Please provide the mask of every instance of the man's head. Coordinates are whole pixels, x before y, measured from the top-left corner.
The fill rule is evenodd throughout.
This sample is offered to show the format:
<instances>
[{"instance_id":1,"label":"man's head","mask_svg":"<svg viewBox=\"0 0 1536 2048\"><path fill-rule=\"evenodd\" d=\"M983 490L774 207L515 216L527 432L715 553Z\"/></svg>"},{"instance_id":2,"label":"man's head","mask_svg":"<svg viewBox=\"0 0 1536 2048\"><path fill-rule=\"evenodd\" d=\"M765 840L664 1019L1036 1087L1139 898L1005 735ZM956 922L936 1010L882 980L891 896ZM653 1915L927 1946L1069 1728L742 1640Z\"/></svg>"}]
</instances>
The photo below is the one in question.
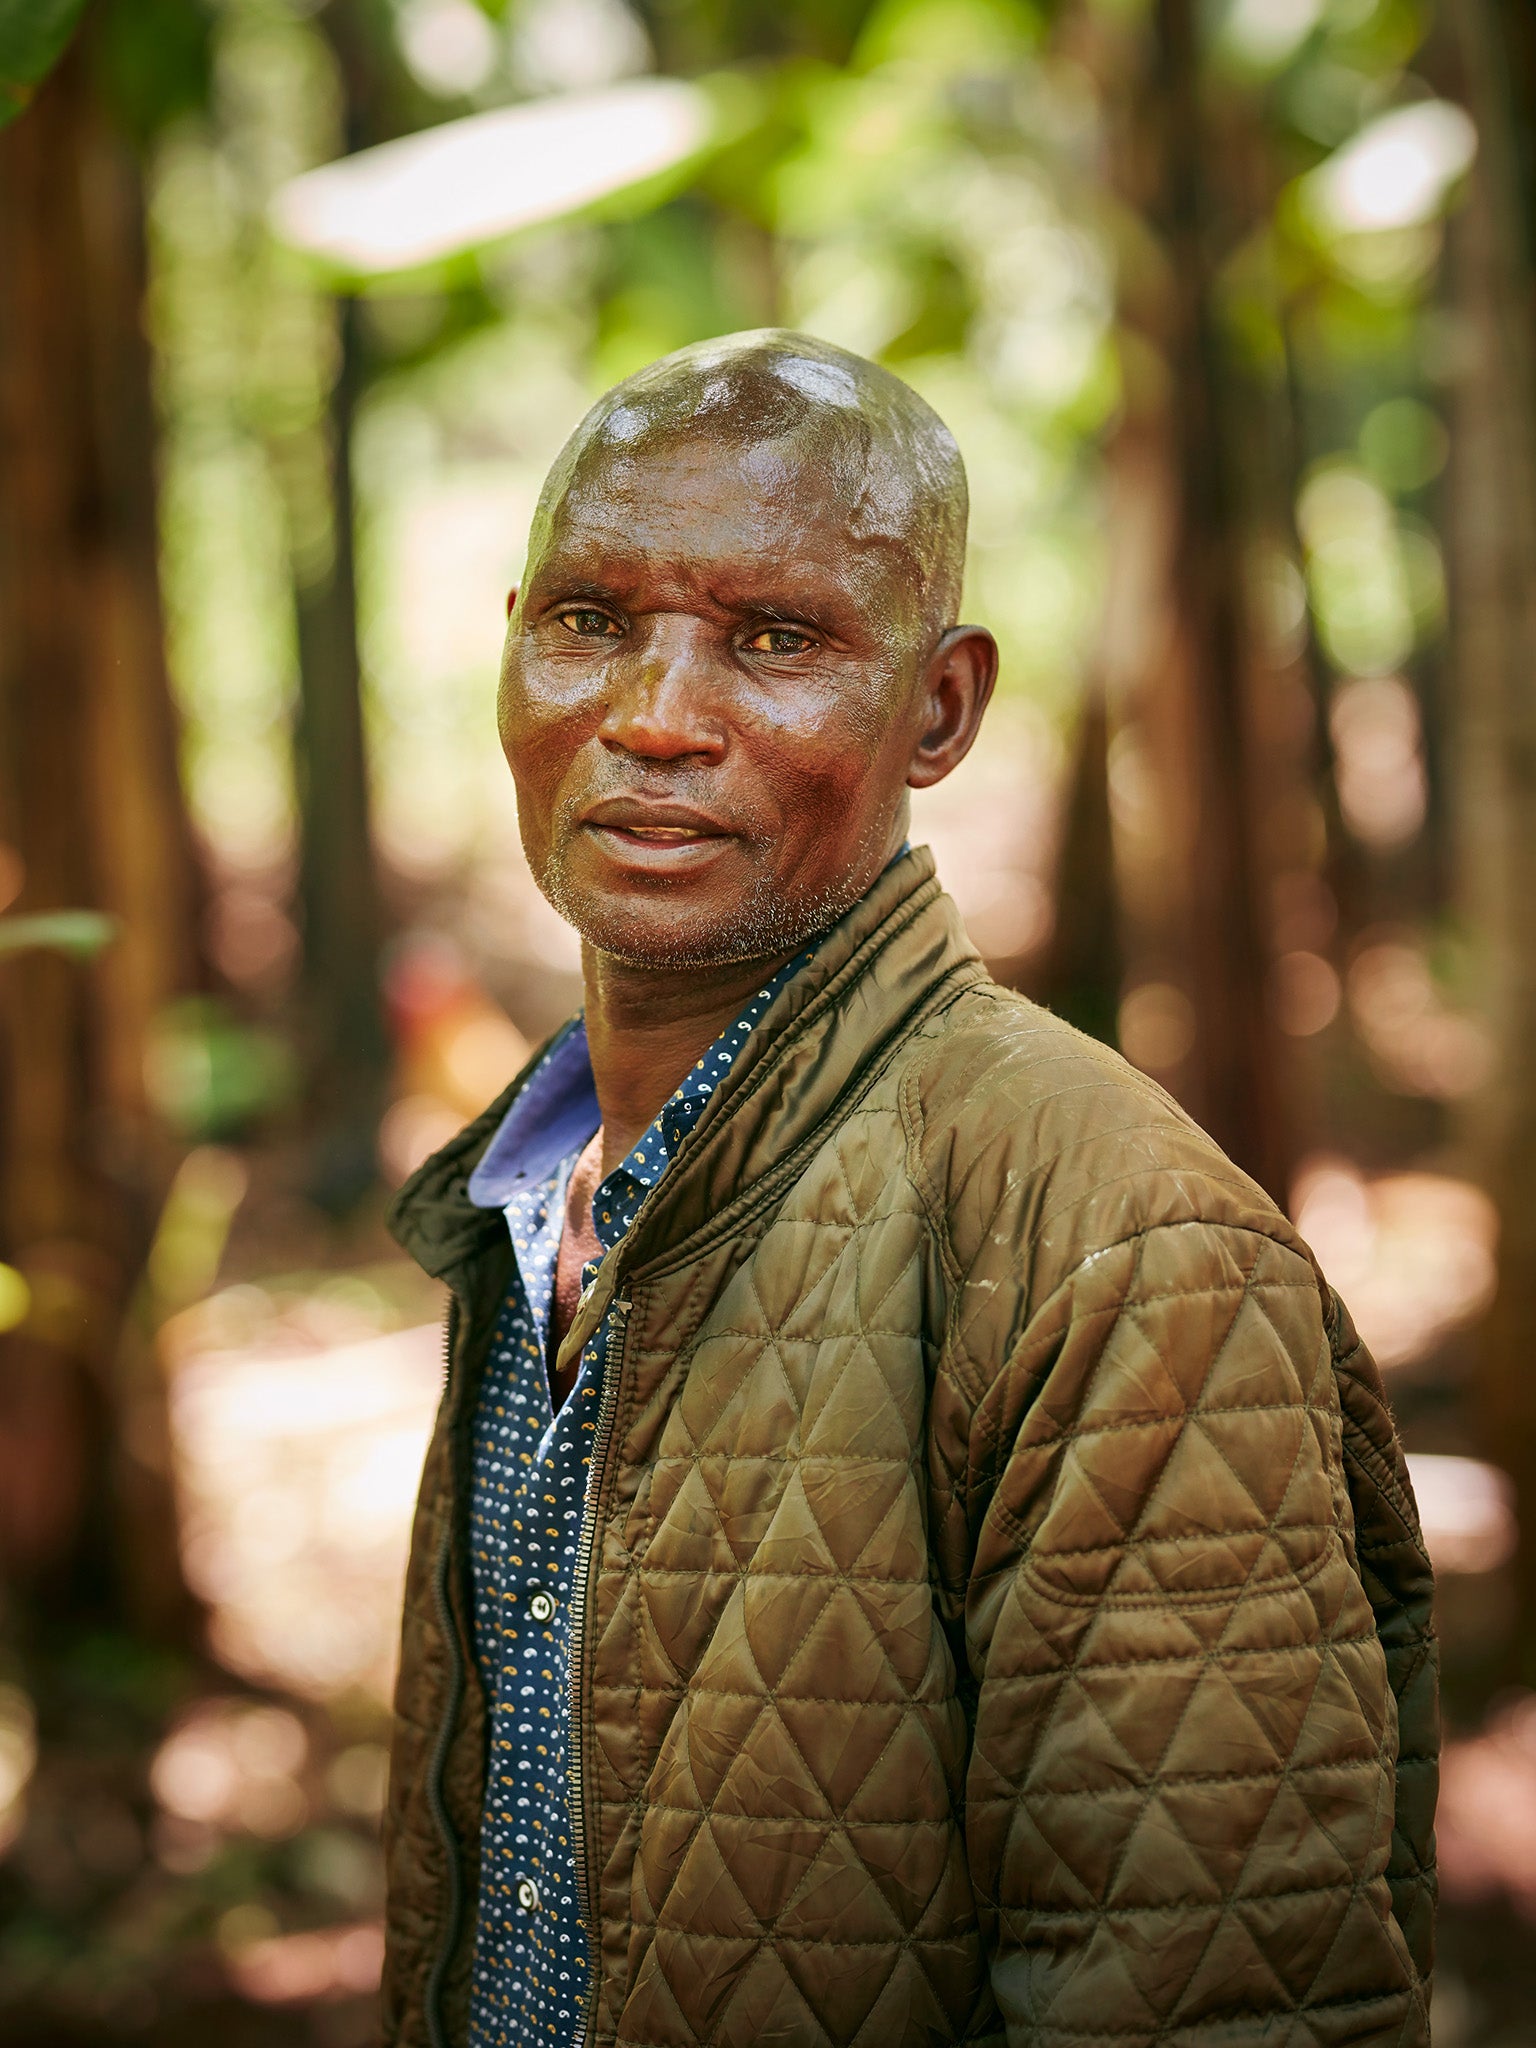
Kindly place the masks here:
<instances>
[{"instance_id":1,"label":"man's head","mask_svg":"<svg viewBox=\"0 0 1536 2048\"><path fill-rule=\"evenodd\" d=\"M830 922L866 889L905 837L908 789L940 781L970 748L995 675L996 647L984 629L957 626L967 506L963 465L950 432L908 385L864 359L804 336L768 329L698 345L665 358L607 393L576 430L549 474L534 521L525 576L509 621L500 698L501 737L517 784L522 838L539 885L593 948L643 966L711 965L782 954Z\"/></svg>"}]
</instances>

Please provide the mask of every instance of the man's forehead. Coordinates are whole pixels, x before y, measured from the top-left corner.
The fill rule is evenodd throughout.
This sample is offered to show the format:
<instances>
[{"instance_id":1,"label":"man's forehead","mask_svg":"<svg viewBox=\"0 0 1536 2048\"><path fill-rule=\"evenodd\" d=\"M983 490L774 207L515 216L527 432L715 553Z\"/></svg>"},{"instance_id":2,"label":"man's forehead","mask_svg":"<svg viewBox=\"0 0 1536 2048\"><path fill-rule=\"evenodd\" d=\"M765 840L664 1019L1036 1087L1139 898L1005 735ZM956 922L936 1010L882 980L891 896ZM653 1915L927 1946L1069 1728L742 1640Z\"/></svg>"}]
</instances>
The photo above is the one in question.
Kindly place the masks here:
<instances>
[{"instance_id":1,"label":"man's forehead","mask_svg":"<svg viewBox=\"0 0 1536 2048\"><path fill-rule=\"evenodd\" d=\"M598 444L587 450L551 511L542 558L563 557L582 547L625 545L645 553L670 546L703 556L729 555L772 539L782 546L802 534L823 550L831 542L855 556L866 552L873 537L859 532L860 480L847 463L807 445L802 437L769 436L755 441L716 440L702 430L619 448Z\"/></svg>"},{"instance_id":2,"label":"man's forehead","mask_svg":"<svg viewBox=\"0 0 1536 2048\"><path fill-rule=\"evenodd\" d=\"M565 491L614 485L624 489L639 475L662 471L718 474L722 478L742 477L765 478L777 473L830 474L843 489L867 467L867 440L848 431L853 422L834 413L808 417L791 427L769 419L758 425L737 412L727 418L714 419L702 399L685 420L638 418L631 408L619 406L579 453ZM617 421L618 433L607 431Z\"/></svg>"}]
</instances>

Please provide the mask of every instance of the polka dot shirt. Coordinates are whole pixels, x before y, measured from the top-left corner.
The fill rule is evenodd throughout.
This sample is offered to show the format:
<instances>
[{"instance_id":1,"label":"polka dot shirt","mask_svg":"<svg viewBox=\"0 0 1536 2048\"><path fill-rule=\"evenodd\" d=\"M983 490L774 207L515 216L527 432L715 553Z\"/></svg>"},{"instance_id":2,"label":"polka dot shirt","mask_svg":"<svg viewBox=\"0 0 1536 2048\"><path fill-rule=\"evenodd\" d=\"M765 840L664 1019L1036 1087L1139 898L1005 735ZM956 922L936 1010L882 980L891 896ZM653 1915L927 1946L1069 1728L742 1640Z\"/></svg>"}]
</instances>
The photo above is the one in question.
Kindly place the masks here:
<instances>
[{"instance_id":1,"label":"polka dot shirt","mask_svg":"<svg viewBox=\"0 0 1536 2048\"><path fill-rule=\"evenodd\" d=\"M598 1120L581 1025L551 1049L515 1102L471 1184L471 1195L505 1208L516 1269L494 1332L475 1419L470 1524L477 1657L489 1704L488 1764L469 2037L472 2048L569 2048L583 2034L590 1970L577 1889L568 1798L569 1668L568 1626L574 1569L612 1312L585 1349L572 1393L557 1415L551 1409L545 1348L569 1174ZM779 988L811 958L808 949L765 984L698 1062L627 1157L596 1189L592 1220L605 1252L618 1244Z\"/></svg>"}]
</instances>

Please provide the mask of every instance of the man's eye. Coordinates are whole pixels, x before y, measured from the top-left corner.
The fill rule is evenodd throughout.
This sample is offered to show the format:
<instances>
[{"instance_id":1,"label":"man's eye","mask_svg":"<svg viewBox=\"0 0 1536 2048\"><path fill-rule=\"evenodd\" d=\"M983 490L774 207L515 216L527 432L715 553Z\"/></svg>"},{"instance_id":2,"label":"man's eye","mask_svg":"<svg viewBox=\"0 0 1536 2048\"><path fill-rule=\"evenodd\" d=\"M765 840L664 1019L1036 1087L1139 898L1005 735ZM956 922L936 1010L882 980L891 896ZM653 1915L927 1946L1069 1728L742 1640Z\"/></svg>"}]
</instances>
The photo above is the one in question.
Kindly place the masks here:
<instances>
[{"instance_id":1,"label":"man's eye","mask_svg":"<svg viewBox=\"0 0 1536 2048\"><path fill-rule=\"evenodd\" d=\"M803 653L815 644L810 635L790 627L769 627L761 630L746 643L750 650L771 655L788 656Z\"/></svg>"},{"instance_id":2,"label":"man's eye","mask_svg":"<svg viewBox=\"0 0 1536 2048\"><path fill-rule=\"evenodd\" d=\"M605 613L589 608L572 608L557 614L558 622L571 633L586 637L616 637L621 630L617 622Z\"/></svg>"}]
</instances>

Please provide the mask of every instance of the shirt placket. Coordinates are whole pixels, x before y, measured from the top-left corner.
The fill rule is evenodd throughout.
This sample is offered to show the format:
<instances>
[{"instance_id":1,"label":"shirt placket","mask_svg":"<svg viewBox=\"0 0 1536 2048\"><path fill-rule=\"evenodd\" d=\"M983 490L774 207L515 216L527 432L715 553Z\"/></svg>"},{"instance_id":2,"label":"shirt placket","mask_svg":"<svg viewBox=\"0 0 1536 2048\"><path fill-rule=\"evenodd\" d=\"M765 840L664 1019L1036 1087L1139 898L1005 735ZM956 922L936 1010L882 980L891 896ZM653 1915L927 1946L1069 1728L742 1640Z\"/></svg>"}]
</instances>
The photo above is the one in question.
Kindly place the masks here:
<instances>
[{"instance_id":1,"label":"shirt placket","mask_svg":"<svg viewBox=\"0 0 1536 2048\"><path fill-rule=\"evenodd\" d=\"M544 1408L544 1427L532 1433L533 1490L545 1492L539 1475L550 1467L559 1475L562 1438L568 1438L567 1469L581 1483L550 1518L550 1541L559 1533L561 1568L554 1588L535 1587L526 1600L531 1621L552 1623L545 1633L556 1704L542 1703L549 1736L544 1746L543 1817L567 1816L564 1796L571 1728L554 1724L569 1698L572 1557L590 1472L604 1366L622 1339L615 1302L585 1347L575 1386L558 1416ZM493 1958L476 1955L476 1985L479 2014L500 2015L506 2023L471 2028L476 2048L522 2048L534 2042L565 2042L584 2021L586 2000L577 1984L587 1973L553 1968L542 1930L553 1925L550 1894L541 1880L547 1864L532 1859L531 1829L518 1830L516 1817L529 1809L521 1804L513 1811L512 1847L529 1851L520 1869L515 1855L508 1893L523 1932L512 1944L511 1983L494 1984ZM593 1225L605 1256L619 1244L779 987L810 957L805 953L779 973L703 1056L625 1160L599 1186L593 1202ZM575 1159L572 1153L545 1191L543 1211L538 1295L547 1308L558 1250L566 1177ZM537 1382L548 1390L543 1324L524 1290L526 1323L537 1324ZM569 1828L564 1841L549 1846L559 1861L559 1882L576 1883ZM600 1260L584 1267L583 1289L592 1286ZM514 1756L514 1779L522 1779L526 1753ZM534 1369L533 1349L524 1342L525 1375ZM498 1833L488 1800L486 1837ZM572 1920L579 1931L582 1902L573 1899ZM511 1205L507 1216L523 1266ZM534 1610L539 1601L549 1602L548 1616Z\"/></svg>"}]
</instances>

